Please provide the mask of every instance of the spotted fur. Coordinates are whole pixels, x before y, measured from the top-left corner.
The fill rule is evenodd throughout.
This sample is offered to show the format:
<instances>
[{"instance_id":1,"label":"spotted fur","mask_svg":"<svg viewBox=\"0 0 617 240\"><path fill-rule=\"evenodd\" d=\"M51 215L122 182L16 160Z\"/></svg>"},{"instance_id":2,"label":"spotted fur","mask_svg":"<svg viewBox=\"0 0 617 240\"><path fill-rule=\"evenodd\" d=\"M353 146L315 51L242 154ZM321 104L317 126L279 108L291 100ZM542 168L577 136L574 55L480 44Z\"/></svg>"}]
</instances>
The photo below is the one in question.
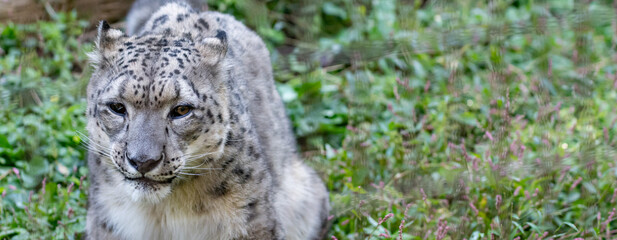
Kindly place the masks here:
<instances>
[{"instance_id":1,"label":"spotted fur","mask_svg":"<svg viewBox=\"0 0 617 240\"><path fill-rule=\"evenodd\" d=\"M268 51L260 38L231 16L213 12L196 12L187 4L171 1L143 20L141 14L129 15L128 22L134 35L129 36L103 22L99 25L95 51L89 55L95 70L88 86L87 128L91 139L88 161L91 181L86 233L88 239L319 239L325 231L329 206L327 191L318 176L298 158L293 135L280 98L274 86ZM187 114L179 115L174 112L181 105L190 109ZM140 7L140 0L133 7Z\"/></svg>"}]
</instances>

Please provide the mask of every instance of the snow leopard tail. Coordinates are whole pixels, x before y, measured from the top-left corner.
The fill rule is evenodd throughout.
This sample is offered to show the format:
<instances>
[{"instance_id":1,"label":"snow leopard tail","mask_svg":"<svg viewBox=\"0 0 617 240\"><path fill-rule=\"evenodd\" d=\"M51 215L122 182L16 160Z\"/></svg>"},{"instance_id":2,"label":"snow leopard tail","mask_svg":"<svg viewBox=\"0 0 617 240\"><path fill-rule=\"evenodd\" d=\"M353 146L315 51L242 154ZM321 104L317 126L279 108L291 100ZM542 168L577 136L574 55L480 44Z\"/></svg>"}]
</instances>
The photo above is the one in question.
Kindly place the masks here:
<instances>
[{"instance_id":1,"label":"snow leopard tail","mask_svg":"<svg viewBox=\"0 0 617 240\"><path fill-rule=\"evenodd\" d=\"M140 32L143 27L152 15L162 6L168 3L172 2L176 2L185 3L189 5L194 9L200 11L207 7L206 0L136 0L133 4L130 10L127 15L126 24L126 32L129 36L134 35Z\"/></svg>"}]
</instances>

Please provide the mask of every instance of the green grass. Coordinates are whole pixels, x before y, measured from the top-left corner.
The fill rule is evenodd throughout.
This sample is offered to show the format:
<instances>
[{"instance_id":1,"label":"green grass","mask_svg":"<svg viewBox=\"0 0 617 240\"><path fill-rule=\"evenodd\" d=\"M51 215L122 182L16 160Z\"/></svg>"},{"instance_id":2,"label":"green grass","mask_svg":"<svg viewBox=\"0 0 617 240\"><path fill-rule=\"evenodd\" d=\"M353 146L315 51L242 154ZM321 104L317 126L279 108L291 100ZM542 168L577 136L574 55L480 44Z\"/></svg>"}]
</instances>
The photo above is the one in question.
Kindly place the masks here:
<instances>
[{"instance_id":1,"label":"green grass","mask_svg":"<svg viewBox=\"0 0 617 240\"><path fill-rule=\"evenodd\" d=\"M233 14L259 33L271 49L276 82L294 127L305 160L321 172L331 195L333 224L328 239L608 239L617 237L616 204L617 198L616 125L617 119L617 23L612 1L594 1L585 4L572 0L535 1L531 0L487 1L430 1L423 5L418 1L338 1L300 4L293 1L269 1L265 3L228 0L210 4L211 9ZM85 55L93 45L80 37L87 27L74 13L63 13L51 21L25 25L0 23L0 232L0 238L25 239L80 238L84 232L88 181L84 147L80 133L85 133L85 88L89 75Z\"/></svg>"}]
</instances>

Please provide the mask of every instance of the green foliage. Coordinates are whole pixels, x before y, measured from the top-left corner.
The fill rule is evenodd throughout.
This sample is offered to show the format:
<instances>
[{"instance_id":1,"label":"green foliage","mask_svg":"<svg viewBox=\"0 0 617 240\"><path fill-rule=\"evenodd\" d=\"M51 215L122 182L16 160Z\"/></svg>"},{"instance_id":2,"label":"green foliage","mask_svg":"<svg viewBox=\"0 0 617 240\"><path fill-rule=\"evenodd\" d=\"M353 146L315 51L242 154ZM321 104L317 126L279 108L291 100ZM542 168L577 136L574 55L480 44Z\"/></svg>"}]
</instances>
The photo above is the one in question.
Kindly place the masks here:
<instances>
[{"instance_id":1,"label":"green foliage","mask_svg":"<svg viewBox=\"0 0 617 240\"><path fill-rule=\"evenodd\" d=\"M617 68L613 65L617 40L612 1L541 1L523 0L501 1L351 1L226 1L210 2L210 9L234 14L263 37L271 51L277 86L285 103L306 161L321 172L331 193L333 226L327 238L350 239L430 239L597 239L614 237L617 166L614 160L617 113L615 109ZM0 238L78 238L83 231L85 220L86 186L85 152L77 131L83 131L85 102L83 95L88 75L84 54L91 46L77 41L84 25L71 14L60 14L57 20L29 25L0 24L0 191L4 193L0 210Z\"/></svg>"},{"instance_id":2,"label":"green foliage","mask_svg":"<svg viewBox=\"0 0 617 240\"><path fill-rule=\"evenodd\" d=\"M0 238L31 239L76 238L75 233L82 232L85 226L86 186L82 186L82 181L87 172L85 165L85 153L77 131L84 131L85 123L85 101L82 95L86 78L81 72L86 67L84 51L90 47L79 44L77 40L87 23L78 20L75 12L67 14L59 14L55 22L41 22L30 25L22 25L8 24L0 26L0 44L2 48L0 62L0 154L0 191L2 195L0 210Z\"/></svg>"}]
</instances>

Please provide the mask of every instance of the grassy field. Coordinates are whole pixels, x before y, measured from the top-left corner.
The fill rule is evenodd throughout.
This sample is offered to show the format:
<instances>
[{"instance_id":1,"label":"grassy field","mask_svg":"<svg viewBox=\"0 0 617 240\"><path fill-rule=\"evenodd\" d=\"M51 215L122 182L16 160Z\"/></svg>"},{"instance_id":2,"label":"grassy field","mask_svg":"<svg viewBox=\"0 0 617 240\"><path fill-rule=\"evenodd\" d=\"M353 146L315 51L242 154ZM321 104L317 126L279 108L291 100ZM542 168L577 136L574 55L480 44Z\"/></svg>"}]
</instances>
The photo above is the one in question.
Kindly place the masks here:
<instances>
[{"instance_id":1,"label":"grassy field","mask_svg":"<svg viewBox=\"0 0 617 240\"><path fill-rule=\"evenodd\" d=\"M358 0L314 1L253 1L226 0L210 3L210 9L233 14L261 35L270 47L278 90L284 100L305 160L320 172L330 191L333 224L327 239L617 239L617 127L617 6L611 1L539 0L450 1ZM85 158L85 88L90 72L85 55L93 47L87 33L94 27L79 19L75 12L59 13L52 21L23 25L0 22L0 221L0 239L79 239L84 233L88 182Z\"/></svg>"}]
</instances>

